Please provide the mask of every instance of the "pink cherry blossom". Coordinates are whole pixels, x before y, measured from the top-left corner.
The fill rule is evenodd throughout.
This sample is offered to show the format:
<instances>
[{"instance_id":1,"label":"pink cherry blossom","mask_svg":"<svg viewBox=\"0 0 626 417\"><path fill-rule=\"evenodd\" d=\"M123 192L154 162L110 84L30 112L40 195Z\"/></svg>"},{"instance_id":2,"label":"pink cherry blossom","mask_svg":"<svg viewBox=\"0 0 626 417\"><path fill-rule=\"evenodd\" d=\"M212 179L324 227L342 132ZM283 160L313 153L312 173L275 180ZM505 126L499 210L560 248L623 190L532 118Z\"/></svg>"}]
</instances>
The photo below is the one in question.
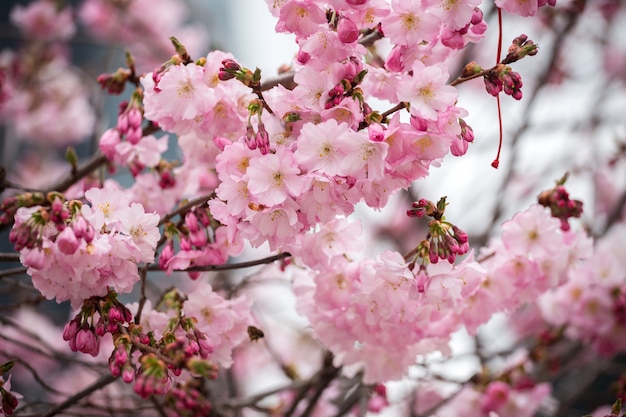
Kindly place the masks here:
<instances>
[{"instance_id":1,"label":"pink cherry blossom","mask_svg":"<svg viewBox=\"0 0 626 417\"><path fill-rule=\"evenodd\" d=\"M440 22L437 16L431 13L429 9L425 9L422 0L391 0L391 13L382 20L383 30L393 43L399 45L411 45L418 44L424 41L429 44L434 40L440 29Z\"/></svg>"},{"instance_id":2,"label":"pink cherry blossom","mask_svg":"<svg viewBox=\"0 0 626 417\"><path fill-rule=\"evenodd\" d=\"M248 183L248 189L260 204L271 206L284 202L288 196L295 198L301 195L307 185L305 178L300 175L300 169L296 166L293 154L284 147L278 147L276 154L270 154L251 159L246 173L249 178Z\"/></svg>"},{"instance_id":3,"label":"pink cherry blossom","mask_svg":"<svg viewBox=\"0 0 626 417\"><path fill-rule=\"evenodd\" d=\"M551 216L544 208L538 205L533 205L530 209L517 214L510 220L504 223L502 227L502 240L507 249L516 254L541 258L555 254L562 243L562 237L558 230L561 227L559 221Z\"/></svg>"},{"instance_id":4,"label":"pink cherry blossom","mask_svg":"<svg viewBox=\"0 0 626 417\"><path fill-rule=\"evenodd\" d=\"M398 99L405 101L410 103L410 110L413 115L422 117L429 120L436 120L438 117L438 112L444 111L454 104L458 94L455 88L446 84L448 77L447 69L439 65L427 66L420 61L415 61L412 66L413 76L406 76L398 82Z\"/></svg>"}]
</instances>

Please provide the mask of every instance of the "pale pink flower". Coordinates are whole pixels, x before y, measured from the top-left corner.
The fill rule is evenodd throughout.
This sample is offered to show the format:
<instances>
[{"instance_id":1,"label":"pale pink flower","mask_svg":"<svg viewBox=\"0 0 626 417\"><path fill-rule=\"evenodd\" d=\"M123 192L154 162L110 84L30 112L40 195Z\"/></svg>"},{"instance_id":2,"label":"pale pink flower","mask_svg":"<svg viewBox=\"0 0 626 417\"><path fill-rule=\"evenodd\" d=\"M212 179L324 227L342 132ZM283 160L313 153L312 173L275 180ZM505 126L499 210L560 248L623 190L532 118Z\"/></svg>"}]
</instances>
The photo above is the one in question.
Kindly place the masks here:
<instances>
[{"instance_id":1,"label":"pale pink flower","mask_svg":"<svg viewBox=\"0 0 626 417\"><path fill-rule=\"evenodd\" d=\"M513 218L502 225L502 240L506 248L513 253L525 256L530 256L536 259L540 259L554 255L558 250L559 246L563 244L563 239L558 219L551 217L549 213L544 207L538 205L534 205L526 211L515 214Z\"/></svg>"},{"instance_id":2,"label":"pale pink flower","mask_svg":"<svg viewBox=\"0 0 626 417\"><path fill-rule=\"evenodd\" d=\"M242 225L242 233L247 236L253 246L257 247L268 241L271 250L274 250L280 246L290 242L294 239L296 235L302 231L304 225L298 220L297 206L291 199L287 199L282 205L272 207L261 212L257 212L249 219L251 228Z\"/></svg>"},{"instance_id":3,"label":"pale pink flower","mask_svg":"<svg viewBox=\"0 0 626 417\"><path fill-rule=\"evenodd\" d=\"M120 224L119 231L131 237L131 242L139 249L140 255L136 260L138 262L152 262L154 258L156 246L161 234L158 229L159 217L156 213L145 213L144 208L140 203L132 203L130 206L123 209L119 212L118 217Z\"/></svg>"},{"instance_id":4,"label":"pale pink flower","mask_svg":"<svg viewBox=\"0 0 626 417\"><path fill-rule=\"evenodd\" d=\"M214 104L214 94L204 81L204 68L191 63L186 65L175 65L170 67L162 76L157 85L152 86L148 75L142 78L145 89L144 105L145 111L144 115L147 119L160 123L165 122L168 129L183 133L176 126L179 120L183 122L191 122L211 109Z\"/></svg>"},{"instance_id":5,"label":"pale pink flower","mask_svg":"<svg viewBox=\"0 0 626 417\"><path fill-rule=\"evenodd\" d=\"M232 363L232 350L248 339L247 327L253 323L250 311L252 301L244 297L225 299L213 291L209 284L201 283L198 287L188 295L183 307L185 316L196 319L195 327L202 333L206 335L213 348L210 358L225 367L230 367Z\"/></svg>"},{"instance_id":6,"label":"pale pink flower","mask_svg":"<svg viewBox=\"0 0 626 417\"><path fill-rule=\"evenodd\" d=\"M38 0L32 2L25 7L17 4L11 11L10 17L12 23L19 27L22 32L29 38L46 41L55 40L66 40L72 37L75 33L76 29L72 15L72 9L66 6L62 8L53 0Z\"/></svg>"},{"instance_id":7,"label":"pale pink flower","mask_svg":"<svg viewBox=\"0 0 626 417\"><path fill-rule=\"evenodd\" d=\"M346 147L353 141L358 140L359 134L351 130L346 123L338 124L335 120L331 119L316 125L311 123L304 124L298 142L298 148L294 155L297 162L307 171L324 173L330 176L338 175L342 175L343 171L341 168L342 162L347 153Z\"/></svg>"},{"instance_id":8,"label":"pale pink flower","mask_svg":"<svg viewBox=\"0 0 626 417\"><path fill-rule=\"evenodd\" d=\"M325 12L314 2L310 0L287 0L280 9L278 21L275 28L277 32L287 32L294 33L297 38L305 38L317 32L319 28L327 22Z\"/></svg>"},{"instance_id":9,"label":"pale pink flower","mask_svg":"<svg viewBox=\"0 0 626 417\"><path fill-rule=\"evenodd\" d=\"M128 141L118 143L115 147L116 156L115 161L122 165L127 165L137 160L143 167L151 168L157 166L161 159L161 155L168 149L168 135L164 136L158 139L152 135L141 137L141 139L138 143L134 144ZM101 147L102 149L102 140Z\"/></svg>"},{"instance_id":10,"label":"pale pink flower","mask_svg":"<svg viewBox=\"0 0 626 417\"><path fill-rule=\"evenodd\" d=\"M250 160L250 165L247 170L248 182L248 189L253 196L257 199L260 204L271 206L279 204L285 201L289 195L295 199L302 194L305 190L307 183L304 177L300 175L300 170L294 160L293 153L288 150L284 147L279 147L275 154L264 155Z\"/></svg>"},{"instance_id":11,"label":"pale pink flower","mask_svg":"<svg viewBox=\"0 0 626 417\"><path fill-rule=\"evenodd\" d=\"M441 65L437 65L427 66L418 60L413 63L412 69L413 73L411 77L407 75L398 82L398 99L410 103L410 110L412 114L430 120L436 120L438 117L438 112L442 112L453 106L457 98L458 94L457 90L453 87L446 84L448 77L448 73L445 67Z\"/></svg>"},{"instance_id":12,"label":"pale pink flower","mask_svg":"<svg viewBox=\"0 0 626 417\"><path fill-rule=\"evenodd\" d=\"M422 0L391 0L391 13L382 19L382 27L385 34L394 44L401 45L411 45L418 44L422 42L431 43L436 39L440 29L440 22L438 17L430 12L428 8L425 8Z\"/></svg>"},{"instance_id":13,"label":"pale pink flower","mask_svg":"<svg viewBox=\"0 0 626 417\"><path fill-rule=\"evenodd\" d=\"M369 180L383 180L385 172L385 159L387 155L388 143L381 141L374 141L370 140L369 135L366 131L362 131L354 136L353 140L345 145L346 155L341 163L341 170L344 174L359 178L363 177Z\"/></svg>"},{"instance_id":14,"label":"pale pink flower","mask_svg":"<svg viewBox=\"0 0 626 417\"><path fill-rule=\"evenodd\" d=\"M464 28L472 19L474 8L479 6L481 2L480 0L438 0L430 10L432 14L437 15L449 29L456 30Z\"/></svg>"},{"instance_id":15,"label":"pale pink flower","mask_svg":"<svg viewBox=\"0 0 626 417\"><path fill-rule=\"evenodd\" d=\"M495 2L496 6L501 8L508 12L513 14L517 14L525 17L532 16L536 14L538 10L538 0L496 0Z\"/></svg>"},{"instance_id":16,"label":"pale pink flower","mask_svg":"<svg viewBox=\"0 0 626 417\"><path fill-rule=\"evenodd\" d=\"M121 190L114 188L91 188L85 192L85 198L91 203L91 207L87 205L82 205L82 214L97 231L106 226L115 225L118 221L119 212L128 205L128 201L125 195Z\"/></svg>"}]
</instances>

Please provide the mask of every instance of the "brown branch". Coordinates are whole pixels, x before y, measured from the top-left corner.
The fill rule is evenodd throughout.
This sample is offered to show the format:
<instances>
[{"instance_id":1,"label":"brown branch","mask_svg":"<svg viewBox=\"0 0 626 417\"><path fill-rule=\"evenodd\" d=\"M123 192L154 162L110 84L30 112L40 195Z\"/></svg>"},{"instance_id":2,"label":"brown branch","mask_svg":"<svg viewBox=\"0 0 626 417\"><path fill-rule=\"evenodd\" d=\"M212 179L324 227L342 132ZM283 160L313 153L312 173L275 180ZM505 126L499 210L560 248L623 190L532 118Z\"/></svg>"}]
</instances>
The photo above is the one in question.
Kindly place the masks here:
<instances>
[{"instance_id":1,"label":"brown branch","mask_svg":"<svg viewBox=\"0 0 626 417\"><path fill-rule=\"evenodd\" d=\"M47 189L44 193L52 191L64 192L79 180L90 174L90 173L104 165L108 162L107 158L103 155L98 153L89 160L78 167L75 173L71 173L61 180Z\"/></svg>"},{"instance_id":2,"label":"brown branch","mask_svg":"<svg viewBox=\"0 0 626 417\"><path fill-rule=\"evenodd\" d=\"M191 267L183 270L173 270L179 272L195 272L218 271L241 269L270 263L287 258L292 255L288 252L283 252L276 255L266 257L254 260L236 263L217 265L212 265ZM153 271L162 269L157 265L152 265L147 269Z\"/></svg>"},{"instance_id":3,"label":"brown branch","mask_svg":"<svg viewBox=\"0 0 626 417\"><path fill-rule=\"evenodd\" d=\"M108 385L115 381L117 378L112 376L109 372L98 380L89 386L68 398L64 401L58 404L49 410L43 417L52 417L72 406L74 404L96 391L103 388Z\"/></svg>"},{"instance_id":4,"label":"brown branch","mask_svg":"<svg viewBox=\"0 0 626 417\"><path fill-rule=\"evenodd\" d=\"M6 269L0 271L0 279L10 276L15 275L26 273L27 269L27 267L18 267L14 268Z\"/></svg>"},{"instance_id":5,"label":"brown branch","mask_svg":"<svg viewBox=\"0 0 626 417\"><path fill-rule=\"evenodd\" d=\"M0 253L0 262L18 262L20 257L20 253Z\"/></svg>"},{"instance_id":6,"label":"brown branch","mask_svg":"<svg viewBox=\"0 0 626 417\"><path fill-rule=\"evenodd\" d=\"M162 217L159 222L159 226L164 224L169 221L176 216L194 207L205 203L215 197L215 193L209 193L211 194L204 195L189 201L188 202Z\"/></svg>"}]
</instances>

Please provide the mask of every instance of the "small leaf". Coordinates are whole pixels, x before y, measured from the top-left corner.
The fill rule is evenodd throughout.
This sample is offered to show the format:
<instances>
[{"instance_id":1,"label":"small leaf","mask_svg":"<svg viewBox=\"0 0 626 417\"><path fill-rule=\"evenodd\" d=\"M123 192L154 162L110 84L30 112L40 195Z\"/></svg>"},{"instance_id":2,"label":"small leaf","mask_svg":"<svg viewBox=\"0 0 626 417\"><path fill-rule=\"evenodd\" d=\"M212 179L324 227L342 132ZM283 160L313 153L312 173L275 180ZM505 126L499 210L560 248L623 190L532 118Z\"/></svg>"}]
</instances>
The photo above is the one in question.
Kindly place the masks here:
<instances>
[{"instance_id":1,"label":"small leaf","mask_svg":"<svg viewBox=\"0 0 626 417\"><path fill-rule=\"evenodd\" d=\"M14 359L9 361L8 361L0 365L0 375L2 375L6 373L13 367L16 362L16 360Z\"/></svg>"}]
</instances>

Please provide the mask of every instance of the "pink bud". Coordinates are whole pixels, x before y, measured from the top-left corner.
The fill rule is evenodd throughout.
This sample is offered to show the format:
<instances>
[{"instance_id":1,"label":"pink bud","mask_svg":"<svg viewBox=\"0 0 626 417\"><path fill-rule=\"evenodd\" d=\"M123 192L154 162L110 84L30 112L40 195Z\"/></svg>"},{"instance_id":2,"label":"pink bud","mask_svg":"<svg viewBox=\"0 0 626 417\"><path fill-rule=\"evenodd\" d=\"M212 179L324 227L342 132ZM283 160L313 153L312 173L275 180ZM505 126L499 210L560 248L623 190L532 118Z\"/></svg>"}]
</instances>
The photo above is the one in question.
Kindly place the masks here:
<instances>
[{"instance_id":1,"label":"pink bud","mask_svg":"<svg viewBox=\"0 0 626 417\"><path fill-rule=\"evenodd\" d=\"M166 269L166 265L169 261L174 255L173 242L170 240L167 245L165 245L159 257L159 264L160 268L165 270Z\"/></svg>"},{"instance_id":2,"label":"pink bud","mask_svg":"<svg viewBox=\"0 0 626 417\"><path fill-rule=\"evenodd\" d=\"M213 138L214 145L215 144L222 152L226 146L231 144L233 142L232 141L226 138L217 136Z\"/></svg>"},{"instance_id":3,"label":"pink bud","mask_svg":"<svg viewBox=\"0 0 626 417\"><path fill-rule=\"evenodd\" d=\"M207 235L204 230L196 230L198 231L191 232L189 236L189 238L192 244L197 247L201 247L205 246L208 240Z\"/></svg>"},{"instance_id":4,"label":"pink bud","mask_svg":"<svg viewBox=\"0 0 626 417\"><path fill-rule=\"evenodd\" d=\"M138 108L134 107L129 110L128 115L128 121L129 127L136 128L140 128L142 123L143 119L141 112Z\"/></svg>"},{"instance_id":5,"label":"pink bud","mask_svg":"<svg viewBox=\"0 0 626 417\"><path fill-rule=\"evenodd\" d=\"M337 29L338 37L342 42L347 44L355 42L359 36L359 31L356 25L350 19L343 17L339 22Z\"/></svg>"},{"instance_id":6,"label":"pink bud","mask_svg":"<svg viewBox=\"0 0 626 417\"><path fill-rule=\"evenodd\" d=\"M123 366L127 363L128 359L128 353L126 349L122 344L121 346L116 349L114 353L114 363L119 366Z\"/></svg>"},{"instance_id":7,"label":"pink bud","mask_svg":"<svg viewBox=\"0 0 626 417\"><path fill-rule=\"evenodd\" d=\"M119 132L124 133L128 129L129 125L128 117L126 113L122 113L118 115L117 124L117 128Z\"/></svg>"},{"instance_id":8,"label":"pink bud","mask_svg":"<svg viewBox=\"0 0 626 417\"><path fill-rule=\"evenodd\" d=\"M92 330L88 328L83 328L77 332L75 339L76 341L76 347L78 351L92 355L93 357L97 356L99 351L100 343L98 338Z\"/></svg>"},{"instance_id":9,"label":"pink bud","mask_svg":"<svg viewBox=\"0 0 626 417\"><path fill-rule=\"evenodd\" d=\"M75 337L79 330L79 323L78 318L74 318L68 323L64 326L63 335L63 340L68 341L74 338L76 338Z\"/></svg>"},{"instance_id":10,"label":"pink bud","mask_svg":"<svg viewBox=\"0 0 626 417\"><path fill-rule=\"evenodd\" d=\"M21 262L26 266L37 270L41 270L45 268L46 262L46 257L44 251L39 248L34 248L21 253Z\"/></svg>"},{"instance_id":11,"label":"pink bud","mask_svg":"<svg viewBox=\"0 0 626 417\"><path fill-rule=\"evenodd\" d=\"M127 131L125 132L126 134L126 138L131 144L135 145L140 142L143 136L143 132L140 126L138 127L129 127Z\"/></svg>"},{"instance_id":12,"label":"pink bud","mask_svg":"<svg viewBox=\"0 0 626 417\"><path fill-rule=\"evenodd\" d=\"M492 411L496 412L508 402L510 387L502 381L494 381L487 387L481 399L481 408L484 413L488 413Z\"/></svg>"},{"instance_id":13,"label":"pink bud","mask_svg":"<svg viewBox=\"0 0 626 417\"><path fill-rule=\"evenodd\" d=\"M80 245L80 241L76 237L72 228L67 227L58 235L56 240L56 244L60 251L65 254L68 255L74 254Z\"/></svg>"},{"instance_id":14,"label":"pink bud","mask_svg":"<svg viewBox=\"0 0 626 417\"><path fill-rule=\"evenodd\" d=\"M198 221L196 216L193 212L189 211L185 216L185 224L189 230L191 232L195 232L199 230L199 226Z\"/></svg>"},{"instance_id":15,"label":"pink bud","mask_svg":"<svg viewBox=\"0 0 626 417\"><path fill-rule=\"evenodd\" d=\"M135 372L133 368L129 366L124 368L122 372L122 379L125 383L129 383L133 381L135 377Z\"/></svg>"},{"instance_id":16,"label":"pink bud","mask_svg":"<svg viewBox=\"0 0 626 417\"><path fill-rule=\"evenodd\" d=\"M301 50L299 50L296 58L299 63L304 65L305 64L309 61L311 57L310 54L307 53Z\"/></svg>"},{"instance_id":17,"label":"pink bud","mask_svg":"<svg viewBox=\"0 0 626 417\"><path fill-rule=\"evenodd\" d=\"M120 143L121 140L120 135L117 129L107 129L103 134L100 139L99 150L110 160L114 159L115 154L115 149L116 145Z\"/></svg>"},{"instance_id":18,"label":"pink bud","mask_svg":"<svg viewBox=\"0 0 626 417\"><path fill-rule=\"evenodd\" d=\"M379 124L378 123L374 123L370 125L369 124L368 129L369 138L371 141L378 142L382 142L384 139L384 131L383 127Z\"/></svg>"}]
</instances>

